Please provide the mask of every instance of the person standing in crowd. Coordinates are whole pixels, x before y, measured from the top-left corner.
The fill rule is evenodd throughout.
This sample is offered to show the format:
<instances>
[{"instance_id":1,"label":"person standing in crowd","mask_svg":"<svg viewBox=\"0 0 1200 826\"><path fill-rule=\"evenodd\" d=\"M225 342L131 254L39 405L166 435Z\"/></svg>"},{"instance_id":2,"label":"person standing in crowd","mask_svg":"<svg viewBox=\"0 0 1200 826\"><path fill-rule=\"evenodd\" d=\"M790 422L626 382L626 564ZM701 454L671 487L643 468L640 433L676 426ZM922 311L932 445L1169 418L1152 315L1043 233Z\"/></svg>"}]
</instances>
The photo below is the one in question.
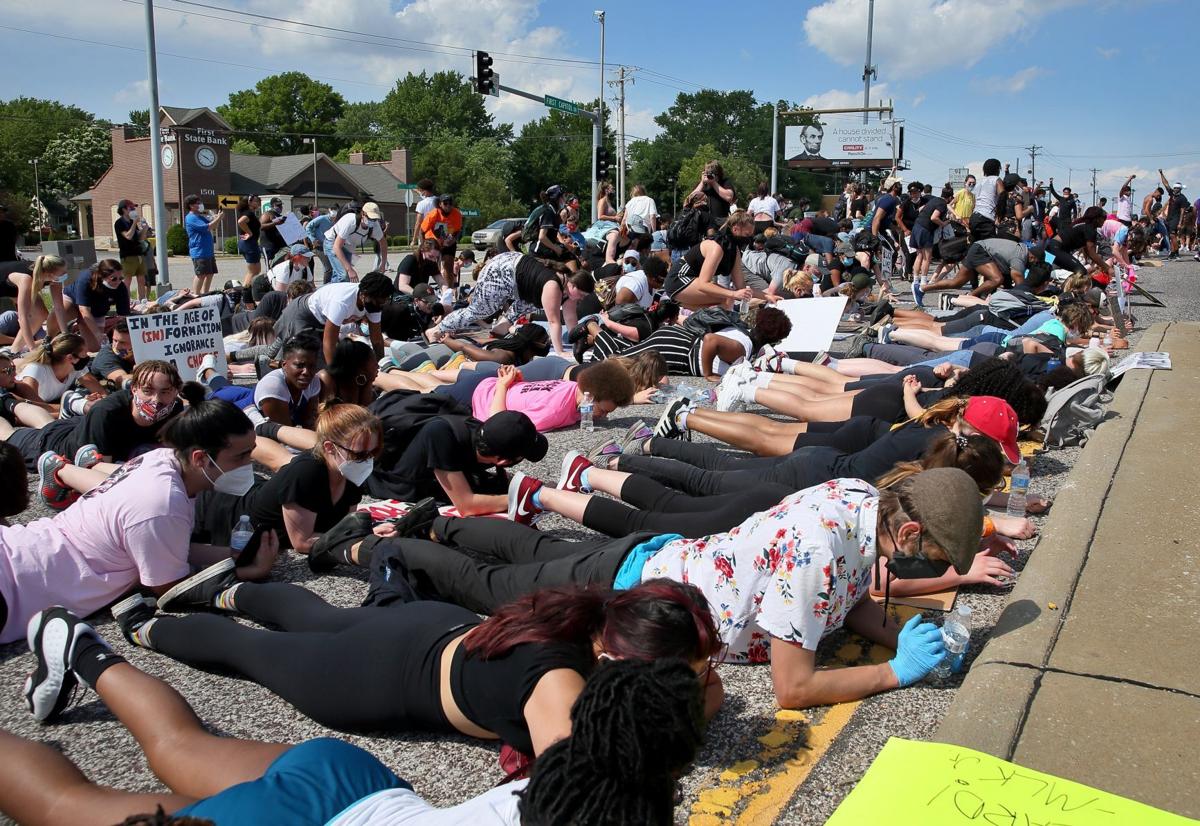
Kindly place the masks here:
<instances>
[{"instance_id":1,"label":"person standing in crowd","mask_svg":"<svg viewBox=\"0 0 1200 826\"><path fill-rule=\"evenodd\" d=\"M916 252L912 285L915 295L926 282L932 258L933 248L943 226L949 219L948 213L949 209L946 199L930 195L918 212L913 222L911 235L912 245Z\"/></svg>"},{"instance_id":2,"label":"person standing in crowd","mask_svg":"<svg viewBox=\"0 0 1200 826\"><path fill-rule=\"evenodd\" d=\"M1167 260L1177 260L1179 251L1181 222L1184 210L1189 206L1189 200L1182 194L1186 186L1177 180L1174 184L1169 184L1163 170L1159 169L1159 175L1164 190L1168 193L1167 197L1165 223L1170 247L1170 253Z\"/></svg>"},{"instance_id":3,"label":"person standing in crowd","mask_svg":"<svg viewBox=\"0 0 1200 826\"><path fill-rule=\"evenodd\" d=\"M1132 173L1120 187L1115 214L1117 219L1128 228L1132 226L1132 182L1137 176Z\"/></svg>"},{"instance_id":4,"label":"person standing in crowd","mask_svg":"<svg viewBox=\"0 0 1200 826\"><path fill-rule=\"evenodd\" d=\"M709 212L714 223L720 225L729 215L732 207L736 200L736 193L731 183L727 181L722 165L715 161L711 161L705 165L698 183L692 193L703 193L707 200Z\"/></svg>"},{"instance_id":5,"label":"person standing in crowd","mask_svg":"<svg viewBox=\"0 0 1200 826\"><path fill-rule=\"evenodd\" d=\"M383 241L382 211L375 202L367 202L360 207L357 203L351 202L343 206L342 213L324 235L324 249L333 269L332 282L358 281L358 274L353 265L354 252L368 237L378 241ZM386 243L381 243L378 269L381 273L387 269L388 257Z\"/></svg>"},{"instance_id":6,"label":"person standing in crowd","mask_svg":"<svg viewBox=\"0 0 1200 826\"><path fill-rule=\"evenodd\" d=\"M205 207L199 195L190 195L184 200L187 213L184 224L188 240L189 255L193 263L194 275L192 286L192 294L199 296L208 292L214 275L218 272L215 258L213 229L221 220L223 213L219 208L211 220L204 215Z\"/></svg>"},{"instance_id":7,"label":"person standing in crowd","mask_svg":"<svg viewBox=\"0 0 1200 826\"><path fill-rule=\"evenodd\" d=\"M437 199L434 181L428 178L424 178L417 182L417 193L420 198L414 207L417 217L417 226L419 227L428 213L437 208Z\"/></svg>"},{"instance_id":8,"label":"person standing in crowd","mask_svg":"<svg viewBox=\"0 0 1200 826\"><path fill-rule=\"evenodd\" d=\"M19 237L18 229L10 217L7 205L0 204L0 263L18 260L17 248Z\"/></svg>"},{"instance_id":9,"label":"person standing in crowd","mask_svg":"<svg viewBox=\"0 0 1200 826\"><path fill-rule=\"evenodd\" d=\"M770 195L768 182L764 181L758 185L756 197L750 201L747 207L747 212L751 214L754 220L754 228L756 234L764 232L767 228L776 226L776 222L780 209L778 201Z\"/></svg>"},{"instance_id":10,"label":"person standing in crowd","mask_svg":"<svg viewBox=\"0 0 1200 826\"><path fill-rule=\"evenodd\" d=\"M278 197L272 197L269 202L269 209L263 212L260 222L260 230L259 239L268 269L274 265L275 255L287 245L277 227L286 221L287 217L283 212L283 201Z\"/></svg>"},{"instance_id":11,"label":"person standing in crowd","mask_svg":"<svg viewBox=\"0 0 1200 826\"><path fill-rule=\"evenodd\" d=\"M323 266L322 283L329 284L333 272L331 263L325 252L324 245L324 234L333 226L333 214L336 214L336 210L331 211L316 211L310 220L305 226L305 240L314 256ZM313 281L316 283L315 272Z\"/></svg>"},{"instance_id":12,"label":"person standing in crowd","mask_svg":"<svg viewBox=\"0 0 1200 826\"><path fill-rule=\"evenodd\" d=\"M636 225L634 218L641 218L641 224L647 231L652 233L657 226L658 210L654 200L648 196L645 187L640 183L634 185L630 191L630 197L624 206L622 222L623 226L630 227L632 222Z\"/></svg>"},{"instance_id":13,"label":"person standing in crowd","mask_svg":"<svg viewBox=\"0 0 1200 826\"><path fill-rule=\"evenodd\" d=\"M613 196L614 189L611 183L603 182L599 186L597 200L595 205L595 215L593 224L599 221L608 221L619 222L621 218L615 207Z\"/></svg>"},{"instance_id":14,"label":"person standing in crowd","mask_svg":"<svg viewBox=\"0 0 1200 826\"><path fill-rule=\"evenodd\" d=\"M1064 187L1061 194L1055 190L1053 176L1049 180L1051 197L1053 198L1058 209L1057 222L1057 228L1065 228L1074 223L1078 207L1078 200L1070 187Z\"/></svg>"},{"instance_id":15,"label":"person standing in crowd","mask_svg":"<svg viewBox=\"0 0 1200 826\"><path fill-rule=\"evenodd\" d=\"M970 239L975 242L996 237L997 206L1004 191L1004 184L1000 177L1001 163L998 159L990 158L983 163L983 179L979 181L974 190L975 204L969 221Z\"/></svg>"},{"instance_id":16,"label":"person standing in crowd","mask_svg":"<svg viewBox=\"0 0 1200 826\"><path fill-rule=\"evenodd\" d=\"M118 203L118 218L114 224L114 234L117 241L122 270L128 292L132 295L135 279L138 286L138 295L144 300L148 298L145 259L146 248L150 230L148 223L141 217L135 204L128 200L123 200Z\"/></svg>"},{"instance_id":17,"label":"person standing in crowd","mask_svg":"<svg viewBox=\"0 0 1200 826\"><path fill-rule=\"evenodd\" d=\"M975 201L974 191L976 184L976 176L968 175L965 180L963 188L954 195L951 207L954 216L958 223L967 226L974 211Z\"/></svg>"},{"instance_id":18,"label":"person standing in crowd","mask_svg":"<svg viewBox=\"0 0 1200 826\"><path fill-rule=\"evenodd\" d=\"M243 279L243 288L249 289L253 281L261 272L261 264L262 250L259 244L259 237L261 230L261 224L258 213L262 202L256 194L239 198L236 210L236 220L238 236L237 248L246 263L246 272Z\"/></svg>"},{"instance_id":19,"label":"person standing in crowd","mask_svg":"<svg viewBox=\"0 0 1200 826\"><path fill-rule=\"evenodd\" d=\"M421 222L420 229L422 240L434 242L439 252L442 277L446 286L456 286L454 274L454 258L458 242L462 234L463 218L461 211L456 207L454 197L449 194L438 195L436 208L427 212Z\"/></svg>"}]
</instances>

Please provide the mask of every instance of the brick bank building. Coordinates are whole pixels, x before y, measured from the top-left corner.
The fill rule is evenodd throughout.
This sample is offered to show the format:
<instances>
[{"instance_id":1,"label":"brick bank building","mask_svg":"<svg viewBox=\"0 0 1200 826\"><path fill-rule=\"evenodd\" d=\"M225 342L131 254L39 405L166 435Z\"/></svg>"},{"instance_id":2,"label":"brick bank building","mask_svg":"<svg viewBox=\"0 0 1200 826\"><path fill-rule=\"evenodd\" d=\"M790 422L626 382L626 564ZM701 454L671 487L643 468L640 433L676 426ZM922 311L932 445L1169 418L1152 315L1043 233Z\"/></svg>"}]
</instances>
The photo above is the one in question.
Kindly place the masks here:
<instances>
[{"instance_id":1,"label":"brick bank building","mask_svg":"<svg viewBox=\"0 0 1200 826\"><path fill-rule=\"evenodd\" d=\"M415 219L398 184L409 182L412 166L406 149L393 149L389 161L366 163L362 153L351 153L349 163L337 163L323 153L282 156L243 155L231 151L233 128L215 112L206 108L190 109L160 106L164 198L168 224L181 223L181 201L191 194L201 195L207 208L216 210L219 198L226 196L259 195L265 205L273 195L283 199L285 211L316 203L323 208L351 200L374 201L383 209L391 235L409 234ZM112 128L112 165L91 189L71 199L78 207L79 237L95 237L98 246L117 247L112 233L119 200L132 199L146 218L153 222L150 137L136 136L127 125ZM235 211L229 208L219 228L218 241L236 236ZM165 228L156 228L158 236L165 237Z\"/></svg>"}]
</instances>

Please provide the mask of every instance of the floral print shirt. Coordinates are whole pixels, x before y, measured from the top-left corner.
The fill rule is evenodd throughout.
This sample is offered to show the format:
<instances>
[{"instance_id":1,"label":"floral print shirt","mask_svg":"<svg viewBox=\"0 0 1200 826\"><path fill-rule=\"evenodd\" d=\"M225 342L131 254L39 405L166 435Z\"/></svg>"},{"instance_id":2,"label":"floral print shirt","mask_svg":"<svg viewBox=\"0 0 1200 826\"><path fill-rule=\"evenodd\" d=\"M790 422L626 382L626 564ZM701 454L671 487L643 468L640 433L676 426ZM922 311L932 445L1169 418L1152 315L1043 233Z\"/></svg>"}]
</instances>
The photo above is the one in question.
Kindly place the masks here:
<instances>
[{"instance_id":1,"label":"floral print shirt","mask_svg":"<svg viewBox=\"0 0 1200 826\"><path fill-rule=\"evenodd\" d=\"M755 514L730 531L697 539L680 539L669 543L646 563L641 579L664 577L693 584L704 593L715 616L729 662L769 662L771 636L815 650L822 637L841 628L848 612L867 595L876 553L878 490L859 479L838 479L794 493L769 510Z\"/></svg>"}]
</instances>

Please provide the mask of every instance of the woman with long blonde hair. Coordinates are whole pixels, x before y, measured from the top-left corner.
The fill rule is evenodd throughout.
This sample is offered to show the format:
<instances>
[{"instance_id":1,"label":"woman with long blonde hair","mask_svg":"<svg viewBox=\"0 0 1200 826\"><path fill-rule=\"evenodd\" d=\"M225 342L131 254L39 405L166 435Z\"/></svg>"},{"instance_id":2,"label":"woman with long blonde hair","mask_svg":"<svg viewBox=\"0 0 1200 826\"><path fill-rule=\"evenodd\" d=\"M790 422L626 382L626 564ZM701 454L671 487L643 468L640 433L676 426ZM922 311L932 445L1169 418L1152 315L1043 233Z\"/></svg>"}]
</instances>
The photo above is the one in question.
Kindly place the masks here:
<instances>
[{"instance_id":1,"label":"woman with long blonde hair","mask_svg":"<svg viewBox=\"0 0 1200 826\"><path fill-rule=\"evenodd\" d=\"M39 255L33 262L25 261L6 262L0 265L0 298L14 298L20 328L10 347L17 354L33 350L37 340L37 335L49 315L40 296L42 290L49 284L53 316L47 327L47 336L67 329L68 321L63 300L63 286L70 277L66 263L62 258L50 255Z\"/></svg>"}]
</instances>

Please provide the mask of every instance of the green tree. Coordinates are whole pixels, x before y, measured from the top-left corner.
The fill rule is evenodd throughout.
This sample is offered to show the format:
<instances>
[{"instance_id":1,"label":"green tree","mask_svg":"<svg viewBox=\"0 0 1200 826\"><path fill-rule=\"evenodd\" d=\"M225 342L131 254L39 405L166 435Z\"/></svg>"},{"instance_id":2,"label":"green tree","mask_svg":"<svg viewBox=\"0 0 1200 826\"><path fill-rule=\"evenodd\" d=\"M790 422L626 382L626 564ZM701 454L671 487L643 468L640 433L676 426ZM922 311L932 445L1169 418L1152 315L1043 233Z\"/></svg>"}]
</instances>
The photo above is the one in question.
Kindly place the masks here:
<instances>
[{"instance_id":1,"label":"green tree","mask_svg":"<svg viewBox=\"0 0 1200 826\"><path fill-rule=\"evenodd\" d=\"M526 123L512 143L514 161L514 194L527 210L539 200L540 193L550 185L558 184L580 197L582 217L586 220L590 213L593 126L590 119L550 109L542 118ZM615 135L607 128L604 137L611 157L615 162ZM597 104L595 100L581 105L594 111Z\"/></svg>"},{"instance_id":2,"label":"green tree","mask_svg":"<svg viewBox=\"0 0 1200 826\"><path fill-rule=\"evenodd\" d=\"M242 138L237 138L232 141L230 149L234 153L246 155L259 155L263 154L256 142Z\"/></svg>"},{"instance_id":3,"label":"green tree","mask_svg":"<svg viewBox=\"0 0 1200 826\"><path fill-rule=\"evenodd\" d=\"M49 142L77 127L91 124L96 120L91 114L77 107L64 105L53 101L23 97L0 102L0 190L32 198L35 188L34 169L30 162L34 159L40 160ZM39 164L39 174L47 169Z\"/></svg>"},{"instance_id":4,"label":"green tree","mask_svg":"<svg viewBox=\"0 0 1200 826\"><path fill-rule=\"evenodd\" d=\"M128 123L133 127L136 134L149 136L149 108L129 110L127 115Z\"/></svg>"},{"instance_id":5,"label":"green tree","mask_svg":"<svg viewBox=\"0 0 1200 826\"><path fill-rule=\"evenodd\" d=\"M439 192L455 195L459 208L480 210L480 217L464 219L464 235L497 219L524 215L527 211L512 196L512 171L514 167L514 151L495 137L475 139L459 134L444 132L432 134L432 139L414 157L413 169L419 177L429 177L438 182Z\"/></svg>"},{"instance_id":6,"label":"green tree","mask_svg":"<svg viewBox=\"0 0 1200 826\"><path fill-rule=\"evenodd\" d=\"M54 198L67 199L90 188L111 165L112 161L110 135L106 129L97 124L78 126L49 142L43 153L40 166L42 195L47 202Z\"/></svg>"},{"instance_id":7,"label":"green tree","mask_svg":"<svg viewBox=\"0 0 1200 826\"><path fill-rule=\"evenodd\" d=\"M342 115L346 105L343 97L329 85L313 79L301 72L287 72L261 79L253 89L230 93L228 103L218 107L218 111L235 130L247 133L239 136L253 141L262 153L269 155L299 154L306 151L302 135L335 135L337 121Z\"/></svg>"},{"instance_id":8,"label":"green tree","mask_svg":"<svg viewBox=\"0 0 1200 826\"><path fill-rule=\"evenodd\" d=\"M704 166L712 160L721 164L727 180L731 182L737 195L737 203L744 208L758 184L764 177L760 167L744 158L720 154L712 144L704 144L697 149L696 153L682 163L678 171L678 178L681 202L695 187L700 180Z\"/></svg>"},{"instance_id":9,"label":"green tree","mask_svg":"<svg viewBox=\"0 0 1200 826\"><path fill-rule=\"evenodd\" d=\"M377 120L384 143L376 146L373 140L371 145L383 154L394 147L403 146L415 152L426 146L432 135L461 135L472 139L495 138L504 139L505 129L498 129L484 106L483 99L460 73L452 71L440 71L430 75L423 72L417 75L411 73L400 79L378 105Z\"/></svg>"}]
</instances>

